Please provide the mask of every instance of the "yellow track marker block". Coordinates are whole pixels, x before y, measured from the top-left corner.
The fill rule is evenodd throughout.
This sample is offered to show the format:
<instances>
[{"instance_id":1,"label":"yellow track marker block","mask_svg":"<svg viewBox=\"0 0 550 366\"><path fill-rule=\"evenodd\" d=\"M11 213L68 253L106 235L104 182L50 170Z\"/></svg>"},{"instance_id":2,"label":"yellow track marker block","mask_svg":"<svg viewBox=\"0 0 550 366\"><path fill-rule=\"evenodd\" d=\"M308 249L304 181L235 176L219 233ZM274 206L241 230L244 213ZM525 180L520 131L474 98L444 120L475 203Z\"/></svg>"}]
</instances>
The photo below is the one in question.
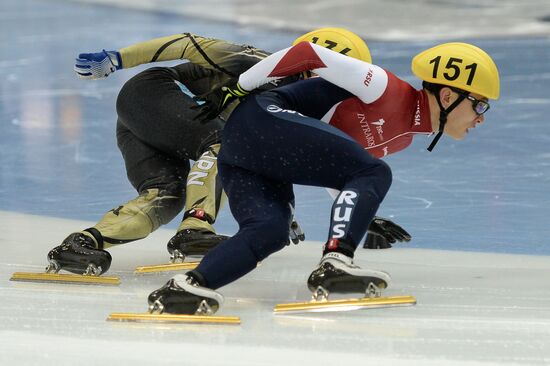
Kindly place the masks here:
<instances>
[{"instance_id":1,"label":"yellow track marker block","mask_svg":"<svg viewBox=\"0 0 550 366\"><path fill-rule=\"evenodd\" d=\"M69 274L40 273L22 272L15 272L10 279L12 281L40 282L53 283L76 284L90 284L113 285L119 285L121 280L117 277L96 276Z\"/></svg>"},{"instance_id":2,"label":"yellow track marker block","mask_svg":"<svg viewBox=\"0 0 550 366\"><path fill-rule=\"evenodd\" d=\"M146 322L177 323L221 324L230 325L240 325L240 318L233 316L223 316L201 315L188 315L166 314L135 313L134 313L113 313L108 316L107 321L136 322Z\"/></svg>"},{"instance_id":3,"label":"yellow track marker block","mask_svg":"<svg viewBox=\"0 0 550 366\"><path fill-rule=\"evenodd\" d=\"M186 262L182 263L174 263L155 265L135 267L134 274L139 274L150 273L170 271L187 270L191 270L197 267L200 262Z\"/></svg>"},{"instance_id":4,"label":"yellow track marker block","mask_svg":"<svg viewBox=\"0 0 550 366\"><path fill-rule=\"evenodd\" d=\"M314 301L297 303L277 304L274 309L274 313L305 312L341 311L347 311L368 308L404 306L416 305L416 298L412 296L406 296L384 297L365 298L319 301Z\"/></svg>"}]
</instances>

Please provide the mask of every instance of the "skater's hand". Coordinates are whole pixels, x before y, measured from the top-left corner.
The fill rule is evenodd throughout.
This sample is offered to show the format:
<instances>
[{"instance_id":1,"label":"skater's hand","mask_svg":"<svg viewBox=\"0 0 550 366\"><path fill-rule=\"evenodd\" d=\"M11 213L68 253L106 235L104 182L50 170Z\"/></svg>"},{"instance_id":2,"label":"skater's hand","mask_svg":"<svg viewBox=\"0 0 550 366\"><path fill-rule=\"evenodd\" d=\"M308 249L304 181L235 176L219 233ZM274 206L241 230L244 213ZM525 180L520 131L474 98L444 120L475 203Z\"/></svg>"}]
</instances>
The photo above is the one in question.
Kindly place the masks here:
<instances>
[{"instance_id":1,"label":"skater's hand","mask_svg":"<svg viewBox=\"0 0 550 366\"><path fill-rule=\"evenodd\" d=\"M102 52L94 53L81 53L76 60L74 70L77 74L79 78L88 80L105 78L109 75L117 70L122 69L122 62L120 54L118 51L107 51L103 50Z\"/></svg>"},{"instance_id":2,"label":"skater's hand","mask_svg":"<svg viewBox=\"0 0 550 366\"><path fill-rule=\"evenodd\" d=\"M193 109L198 110L198 112L194 119L202 123L204 123L213 119L219 115L234 100L243 98L249 94L250 92L243 89L237 81L229 86L224 86L207 94L195 97L195 101L204 102L203 104L191 107Z\"/></svg>"},{"instance_id":3,"label":"skater's hand","mask_svg":"<svg viewBox=\"0 0 550 366\"><path fill-rule=\"evenodd\" d=\"M411 235L400 226L391 221L391 220L375 216L369 226L366 239L364 243L363 247L369 249L384 249L391 248L393 243L400 242L409 242L411 239Z\"/></svg>"},{"instance_id":4,"label":"skater's hand","mask_svg":"<svg viewBox=\"0 0 550 366\"><path fill-rule=\"evenodd\" d=\"M305 235L301 227L295 219L293 219L290 226L289 237L291 241L295 244L299 244L300 241L304 241L305 239Z\"/></svg>"},{"instance_id":5,"label":"skater's hand","mask_svg":"<svg viewBox=\"0 0 550 366\"><path fill-rule=\"evenodd\" d=\"M293 205L289 204L291 211L291 220L289 233L289 237L291 241L295 244L299 244L300 241L304 241L305 239L305 235L301 227L298 223L295 217L295 210Z\"/></svg>"}]
</instances>

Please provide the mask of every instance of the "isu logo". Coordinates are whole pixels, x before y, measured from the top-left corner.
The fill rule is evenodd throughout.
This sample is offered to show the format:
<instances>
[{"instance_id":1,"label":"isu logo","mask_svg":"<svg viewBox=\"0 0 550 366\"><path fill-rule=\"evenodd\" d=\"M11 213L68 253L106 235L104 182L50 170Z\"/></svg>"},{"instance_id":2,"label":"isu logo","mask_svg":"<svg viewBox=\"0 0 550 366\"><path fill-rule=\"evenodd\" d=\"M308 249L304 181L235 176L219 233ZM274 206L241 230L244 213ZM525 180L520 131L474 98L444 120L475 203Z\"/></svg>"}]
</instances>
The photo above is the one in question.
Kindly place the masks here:
<instances>
[{"instance_id":1,"label":"isu logo","mask_svg":"<svg viewBox=\"0 0 550 366\"><path fill-rule=\"evenodd\" d=\"M331 238L336 239L344 237L348 230L349 223L358 195L355 191L347 190L341 192L337 198L336 202L334 206L332 221L332 233Z\"/></svg>"},{"instance_id":2,"label":"isu logo","mask_svg":"<svg viewBox=\"0 0 550 366\"><path fill-rule=\"evenodd\" d=\"M368 87L370 84L372 80L373 75L373 71L372 69L368 69L370 70L368 71L364 81L364 85Z\"/></svg>"}]
</instances>

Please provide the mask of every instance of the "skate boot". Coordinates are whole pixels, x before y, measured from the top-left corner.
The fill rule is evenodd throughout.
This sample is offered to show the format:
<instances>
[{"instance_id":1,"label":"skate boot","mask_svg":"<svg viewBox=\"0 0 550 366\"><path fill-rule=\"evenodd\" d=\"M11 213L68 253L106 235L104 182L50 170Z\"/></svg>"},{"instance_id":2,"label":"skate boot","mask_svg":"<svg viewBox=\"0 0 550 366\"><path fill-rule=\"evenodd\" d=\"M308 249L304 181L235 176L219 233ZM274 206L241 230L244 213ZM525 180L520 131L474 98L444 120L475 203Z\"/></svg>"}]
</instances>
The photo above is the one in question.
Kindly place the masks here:
<instances>
[{"instance_id":1,"label":"skate boot","mask_svg":"<svg viewBox=\"0 0 550 366\"><path fill-rule=\"evenodd\" d=\"M202 257L210 250L229 237L222 235L218 235L209 231L203 230L183 229L171 238L167 245L167 249L171 256L170 261L172 263L182 263L186 257Z\"/></svg>"},{"instance_id":2,"label":"skate boot","mask_svg":"<svg viewBox=\"0 0 550 366\"><path fill-rule=\"evenodd\" d=\"M309 290L312 291L314 300L327 300L329 293L361 293L365 294L369 297L379 297L381 290L387 288L390 283L391 279L388 273L376 270L363 269L353 264L352 258L337 252L331 252L324 255L320 262L319 266L310 275L307 282Z\"/></svg>"},{"instance_id":3,"label":"skate boot","mask_svg":"<svg viewBox=\"0 0 550 366\"><path fill-rule=\"evenodd\" d=\"M217 311L223 302L223 296L217 292L205 287L201 287L193 277L186 275L179 274L170 279L164 286L152 292L148 298L149 308L149 312L160 314L164 313L194 315L212 315Z\"/></svg>"},{"instance_id":4,"label":"skate boot","mask_svg":"<svg viewBox=\"0 0 550 366\"><path fill-rule=\"evenodd\" d=\"M62 269L76 274L98 276L105 272L109 269L112 259L111 255L107 251L100 249L96 249L95 244L92 238L82 233L72 233L61 244L50 251L47 256L49 264L45 271L48 273L56 273Z\"/></svg>"}]
</instances>

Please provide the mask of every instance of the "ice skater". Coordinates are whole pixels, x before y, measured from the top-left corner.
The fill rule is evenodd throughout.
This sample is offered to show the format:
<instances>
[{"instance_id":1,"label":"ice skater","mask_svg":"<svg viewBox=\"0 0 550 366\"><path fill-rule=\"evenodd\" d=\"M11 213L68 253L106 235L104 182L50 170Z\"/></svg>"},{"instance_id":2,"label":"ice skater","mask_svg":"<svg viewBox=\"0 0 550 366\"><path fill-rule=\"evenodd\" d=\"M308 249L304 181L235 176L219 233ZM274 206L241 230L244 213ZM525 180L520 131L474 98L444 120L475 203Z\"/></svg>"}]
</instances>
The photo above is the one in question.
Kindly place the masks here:
<instances>
[{"instance_id":1,"label":"ice skater","mask_svg":"<svg viewBox=\"0 0 550 366\"><path fill-rule=\"evenodd\" d=\"M387 287L391 277L383 271L360 268L352 262L354 253L390 187L392 179L391 169L380 157L402 150L410 144L414 135L437 133L428 150L433 149L442 132L459 140L484 120L484 115L489 109L488 99L497 99L499 95L499 77L497 68L490 56L476 46L463 43L445 43L423 51L412 59L412 72L423 81L423 90L417 90L391 73L375 65L347 57L306 41L271 55L241 75L236 85L223 89L223 99L204 105L203 115L209 118L215 115L233 99L242 97L267 82L298 73L312 72L320 76L249 96L234 109L225 126L218 163L219 171L232 213L239 224L239 232L210 251L195 270L175 276L148 297L150 311L186 314L214 313L221 305L224 297L215 290L232 282L256 268L257 263L285 247L291 218L289 203L293 198L293 184L327 187L340 191L333 204L328 236L319 265L308 278L307 285L312 292L320 288L330 293L364 292L371 285L381 289Z\"/></svg>"},{"instance_id":2,"label":"ice skater","mask_svg":"<svg viewBox=\"0 0 550 366\"><path fill-rule=\"evenodd\" d=\"M112 258L108 248L144 238L161 226L169 222L185 208L182 221L167 247L173 261L182 261L187 256L201 256L228 237L216 234L214 225L223 201L223 193L217 172L217 161L224 122L230 112L230 107L220 116L212 116L206 124L194 122L197 112L192 108L198 106L193 96L206 94L222 86L234 84L240 74L269 55L266 51L247 45L241 45L188 33L184 33L151 40L126 47L119 50L80 54L74 69L80 78L89 80L105 78L117 70L128 69L146 63L182 59L190 61L173 67L155 67L141 72L125 83L117 98L117 142L124 159L128 179L138 193L137 197L110 210L92 227L71 234L48 254L49 272L64 270L80 274L101 275L110 268ZM321 28L299 37L294 43L304 40L313 41L348 56L367 61L371 61L369 49L362 39L350 31L339 28ZM382 226L373 226L373 231L394 240L396 227L391 221L382 219ZM293 242L297 242L305 236L294 220L289 234ZM278 84L294 82L297 77L289 77ZM260 88L266 90L274 87L276 83L268 83ZM185 86L191 94L182 91L181 85ZM190 160L196 161L191 167Z\"/></svg>"}]
</instances>

